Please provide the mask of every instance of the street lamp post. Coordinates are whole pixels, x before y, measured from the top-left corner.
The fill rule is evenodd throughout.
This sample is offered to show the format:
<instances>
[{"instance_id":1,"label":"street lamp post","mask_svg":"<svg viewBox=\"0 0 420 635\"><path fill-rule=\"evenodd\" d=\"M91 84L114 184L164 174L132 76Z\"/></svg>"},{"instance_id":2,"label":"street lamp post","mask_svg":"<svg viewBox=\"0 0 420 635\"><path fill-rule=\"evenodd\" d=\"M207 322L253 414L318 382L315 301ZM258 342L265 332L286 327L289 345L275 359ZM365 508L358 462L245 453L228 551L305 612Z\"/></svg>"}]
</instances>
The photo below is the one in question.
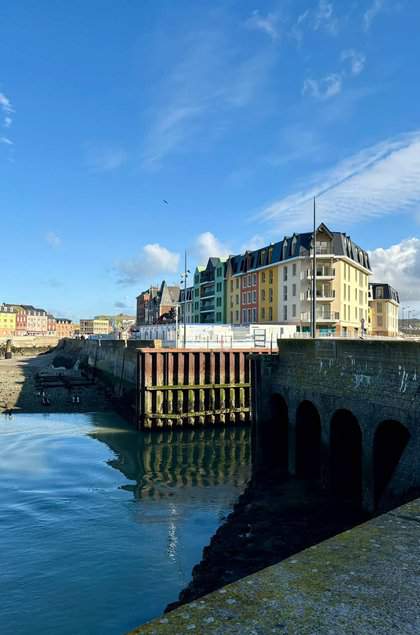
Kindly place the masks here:
<instances>
[{"instance_id":1,"label":"street lamp post","mask_svg":"<svg viewBox=\"0 0 420 635\"><path fill-rule=\"evenodd\" d=\"M187 268L187 252L185 249L184 262L184 271L181 275L181 284L183 283L184 288L183 309L183 348L186 348L187 335L186 328L186 320L187 288L187 282L190 272Z\"/></svg>"},{"instance_id":2,"label":"street lamp post","mask_svg":"<svg viewBox=\"0 0 420 635\"><path fill-rule=\"evenodd\" d=\"M316 340L316 200L314 196L313 203L313 265L312 288L312 338Z\"/></svg>"}]
</instances>

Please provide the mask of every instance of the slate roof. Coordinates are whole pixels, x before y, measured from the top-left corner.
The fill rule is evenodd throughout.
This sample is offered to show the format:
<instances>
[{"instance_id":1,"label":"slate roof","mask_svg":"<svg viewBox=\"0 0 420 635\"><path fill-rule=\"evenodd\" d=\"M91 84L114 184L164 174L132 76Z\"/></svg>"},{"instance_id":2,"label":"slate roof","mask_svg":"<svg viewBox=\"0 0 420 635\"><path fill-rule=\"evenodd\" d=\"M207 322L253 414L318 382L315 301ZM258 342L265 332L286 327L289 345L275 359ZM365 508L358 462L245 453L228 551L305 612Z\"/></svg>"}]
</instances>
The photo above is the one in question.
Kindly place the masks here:
<instances>
[{"instance_id":1,"label":"slate roof","mask_svg":"<svg viewBox=\"0 0 420 635\"><path fill-rule=\"evenodd\" d=\"M400 303L398 291L390 285L386 283L372 283L369 285L371 290L373 300L381 299L387 300L391 300L395 302ZM378 289L382 287L382 297L378 297Z\"/></svg>"}]
</instances>

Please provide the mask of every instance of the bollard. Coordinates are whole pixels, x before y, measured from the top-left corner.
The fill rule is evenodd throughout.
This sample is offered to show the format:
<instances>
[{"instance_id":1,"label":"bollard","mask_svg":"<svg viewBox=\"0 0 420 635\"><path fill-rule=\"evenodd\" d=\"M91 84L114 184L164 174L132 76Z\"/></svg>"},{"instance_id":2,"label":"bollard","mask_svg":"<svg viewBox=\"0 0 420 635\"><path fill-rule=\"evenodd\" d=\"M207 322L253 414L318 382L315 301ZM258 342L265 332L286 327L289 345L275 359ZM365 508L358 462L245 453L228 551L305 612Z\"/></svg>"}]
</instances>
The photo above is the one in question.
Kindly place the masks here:
<instances>
[{"instance_id":1,"label":"bollard","mask_svg":"<svg viewBox=\"0 0 420 635\"><path fill-rule=\"evenodd\" d=\"M6 341L5 358L6 359L11 359L12 357L12 341L13 340L9 339Z\"/></svg>"}]
</instances>

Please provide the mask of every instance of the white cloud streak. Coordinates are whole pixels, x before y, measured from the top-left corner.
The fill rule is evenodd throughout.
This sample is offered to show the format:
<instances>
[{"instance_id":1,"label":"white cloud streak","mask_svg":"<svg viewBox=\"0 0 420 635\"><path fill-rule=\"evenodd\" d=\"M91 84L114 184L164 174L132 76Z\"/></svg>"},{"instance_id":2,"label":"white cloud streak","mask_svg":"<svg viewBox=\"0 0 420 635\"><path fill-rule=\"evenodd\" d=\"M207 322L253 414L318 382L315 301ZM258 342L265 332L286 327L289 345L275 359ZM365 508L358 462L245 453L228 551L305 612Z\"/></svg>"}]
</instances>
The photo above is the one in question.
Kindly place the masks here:
<instances>
[{"instance_id":1,"label":"white cloud streak","mask_svg":"<svg viewBox=\"0 0 420 635\"><path fill-rule=\"evenodd\" d=\"M118 282L122 284L133 284L143 282L154 282L161 276L168 274L176 274L179 269L179 262L180 258L179 254L171 251L157 243L147 244L143 247L139 256L135 258L117 262L114 267L118 277Z\"/></svg>"},{"instance_id":2,"label":"white cloud streak","mask_svg":"<svg viewBox=\"0 0 420 635\"><path fill-rule=\"evenodd\" d=\"M12 123L12 119L11 115L14 113L14 109L9 98L3 93L0 93L0 108L3 114L3 127L10 128Z\"/></svg>"},{"instance_id":3,"label":"white cloud streak","mask_svg":"<svg viewBox=\"0 0 420 635\"><path fill-rule=\"evenodd\" d=\"M266 16L262 16L258 10L254 10L251 17L246 21L246 26L251 30L259 31L267 35L274 41L278 40L280 35L277 24L277 17L273 14L267 14Z\"/></svg>"},{"instance_id":4,"label":"white cloud streak","mask_svg":"<svg viewBox=\"0 0 420 635\"><path fill-rule=\"evenodd\" d=\"M363 27L365 31L369 30L373 21L381 11L384 7L384 0L374 0L372 4L369 8L363 15Z\"/></svg>"},{"instance_id":5,"label":"white cloud streak","mask_svg":"<svg viewBox=\"0 0 420 635\"><path fill-rule=\"evenodd\" d=\"M346 225L382 216L418 210L420 203L420 129L382 142L368 148L342 161L335 167L313 178L307 187L274 202L262 211L260 218L266 221L278 221L282 226L307 227L310 223L313 196L319 196L318 211L320 221Z\"/></svg>"},{"instance_id":6,"label":"white cloud streak","mask_svg":"<svg viewBox=\"0 0 420 635\"><path fill-rule=\"evenodd\" d=\"M319 100L326 100L337 95L341 92L342 84L342 79L340 74L334 73L318 80L310 79L305 79L304 82L302 92L303 95L309 95Z\"/></svg>"},{"instance_id":7,"label":"white cloud streak","mask_svg":"<svg viewBox=\"0 0 420 635\"><path fill-rule=\"evenodd\" d=\"M210 122L215 113L224 116L247 106L257 97L272 65L272 53L261 49L253 54L242 55L222 33L213 31L196 32L180 61L174 64L162 86L161 105L154 113L145 144L143 155L143 166L150 168L157 167L166 156L176 151L185 151L189 143L200 134L201 148L205 140Z\"/></svg>"},{"instance_id":8,"label":"white cloud streak","mask_svg":"<svg viewBox=\"0 0 420 635\"><path fill-rule=\"evenodd\" d=\"M360 74L363 70L365 65L366 59L364 54L353 49L349 49L342 52L340 58L342 62L348 62L350 67L350 71L352 75L356 76Z\"/></svg>"},{"instance_id":9,"label":"white cloud streak","mask_svg":"<svg viewBox=\"0 0 420 635\"><path fill-rule=\"evenodd\" d=\"M413 301L414 302L420 302L420 238L413 237L404 240L388 248L378 248L370 252L370 259L373 272L373 281L389 283L399 292L401 302Z\"/></svg>"},{"instance_id":10,"label":"white cloud streak","mask_svg":"<svg viewBox=\"0 0 420 635\"><path fill-rule=\"evenodd\" d=\"M316 11L314 15L314 19L313 26L314 30L317 31L322 29L328 32L332 35L337 35L339 27L338 19L334 16L334 12L333 3L326 0L320 0L319 4Z\"/></svg>"}]
</instances>

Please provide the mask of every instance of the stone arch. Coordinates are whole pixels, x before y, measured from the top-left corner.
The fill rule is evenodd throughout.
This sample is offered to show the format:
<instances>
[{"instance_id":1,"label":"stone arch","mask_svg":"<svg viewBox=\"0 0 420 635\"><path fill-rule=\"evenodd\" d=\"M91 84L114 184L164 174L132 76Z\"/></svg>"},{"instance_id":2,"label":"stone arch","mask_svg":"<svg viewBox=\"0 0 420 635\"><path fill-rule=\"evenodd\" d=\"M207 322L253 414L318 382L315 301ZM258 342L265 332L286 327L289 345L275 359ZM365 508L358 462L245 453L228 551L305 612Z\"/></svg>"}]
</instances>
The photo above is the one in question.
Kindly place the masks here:
<instances>
[{"instance_id":1,"label":"stone arch","mask_svg":"<svg viewBox=\"0 0 420 635\"><path fill-rule=\"evenodd\" d=\"M308 400L304 400L299 405L296 412L296 475L300 478L320 479L321 463L321 420L317 409L313 403Z\"/></svg>"},{"instance_id":2,"label":"stone arch","mask_svg":"<svg viewBox=\"0 0 420 635\"><path fill-rule=\"evenodd\" d=\"M339 409L333 415L330 425L330 476L331 488L334 493L347 498L351 498L361 503L362 497L362 433L357 419L352 412L346 409Z\"/></svg>"},{"instance_id":3,"label":"stone arch","mask_svg":"<svg viewBox=\"0 0 420 635\"><path fill-rule=\"evenodd\" d=\"M270 400L270 417L264 429L263 442L263 449L266 465L272 467L281 467L287 469L288 459L288 408L286 400L278 393L272 393Z\"/></svg>"},{"instance_id":4,"label":"stone arch","mask_svg":"<svg viewBox=\"0 0 420 635\"><path fill-rule=\"evenodd\" d=\"M410 433L406 427L398 421L389 419L381 422L376 429L374 438L373 453L374 488L375 504L377 505L385 490L390 482L410 437Z\"/></svg>"}]
</instances>

